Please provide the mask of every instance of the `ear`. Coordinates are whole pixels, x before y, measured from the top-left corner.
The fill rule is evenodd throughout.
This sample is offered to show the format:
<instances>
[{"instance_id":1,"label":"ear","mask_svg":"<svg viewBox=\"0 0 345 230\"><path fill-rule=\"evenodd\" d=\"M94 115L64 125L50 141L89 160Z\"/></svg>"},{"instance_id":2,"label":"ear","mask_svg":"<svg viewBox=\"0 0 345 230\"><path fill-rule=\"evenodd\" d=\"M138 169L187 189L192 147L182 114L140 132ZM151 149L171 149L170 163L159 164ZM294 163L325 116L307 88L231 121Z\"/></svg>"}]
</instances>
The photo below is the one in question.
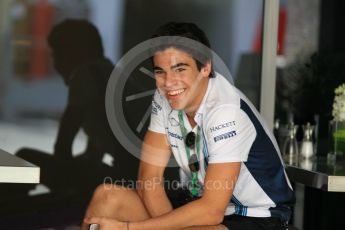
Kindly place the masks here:
<instances>
[{"instance_id":1,"label":"ear","mask_svg":"<svg viewBox=\"0 0 345 230\"><path fill-rule=\"evenodd\" d=\"M209 61L204 65L205 66L201 68L201 71L200 71L203 77L209 77L210 73L211 73L212 67L211 61Z\"/></svg>"}]
</instances>

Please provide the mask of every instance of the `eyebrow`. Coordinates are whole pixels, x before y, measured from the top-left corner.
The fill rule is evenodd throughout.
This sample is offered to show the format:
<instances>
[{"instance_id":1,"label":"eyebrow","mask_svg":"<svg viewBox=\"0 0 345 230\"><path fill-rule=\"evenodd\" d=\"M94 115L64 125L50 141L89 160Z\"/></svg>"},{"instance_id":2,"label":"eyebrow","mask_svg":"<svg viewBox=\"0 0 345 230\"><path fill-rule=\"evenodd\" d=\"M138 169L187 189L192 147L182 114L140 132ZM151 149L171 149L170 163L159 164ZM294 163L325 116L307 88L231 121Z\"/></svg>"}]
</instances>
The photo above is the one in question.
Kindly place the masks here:
<instances>
[{"instance_id":1,"label":"eyebrow","mask_svg":"<svg viewBox=\"0 0 345 230\"><path fill-rule=\"evenodd\" d=\"M177 67L185 66L189 66L189 64L185 63L178 63L178 64L171 66L170 69L179 68ZM162 68L158 66L154 66L154 70L164 70Z\"/></svg>"},{"instance_id":2,"label":"eyebrow","mask_svg":"<svg viewBox=\"0 0 345 230\"><path fill-rule=\"evenodd\" d=\"M171 66L171 70L172 69L183 66L190 66L186 63L178 63L178 64Z\"/></svg>"},{"instance_id":3,"label":"eyebrow","mask_svg":"<svg viewBox=\"0 0 345 230\"><path fill-rule=\"evenodd\" d=\"M161 67L155 66L154 65L154 70L163 70Z\"/></svg>"}]
</instances>

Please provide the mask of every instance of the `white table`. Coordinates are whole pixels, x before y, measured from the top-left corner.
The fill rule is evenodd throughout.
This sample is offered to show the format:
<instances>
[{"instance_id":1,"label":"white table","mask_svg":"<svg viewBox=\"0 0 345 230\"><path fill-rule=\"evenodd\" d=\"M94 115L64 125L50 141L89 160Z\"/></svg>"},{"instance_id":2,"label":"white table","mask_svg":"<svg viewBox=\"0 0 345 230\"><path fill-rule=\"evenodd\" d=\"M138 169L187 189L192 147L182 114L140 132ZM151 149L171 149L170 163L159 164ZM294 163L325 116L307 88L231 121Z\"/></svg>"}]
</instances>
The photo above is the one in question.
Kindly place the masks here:
<instances>
[{"instance_id":1,"label":"white table","mask_svg":"<svg viewBox=\"0 0 345 230\"><path fill-rule=\"evenodd\" d=\"M39 167L28 162L14 155L0 149L0 183L39 183L40 179L40 169Z\"/></svg>"}]
</instances>

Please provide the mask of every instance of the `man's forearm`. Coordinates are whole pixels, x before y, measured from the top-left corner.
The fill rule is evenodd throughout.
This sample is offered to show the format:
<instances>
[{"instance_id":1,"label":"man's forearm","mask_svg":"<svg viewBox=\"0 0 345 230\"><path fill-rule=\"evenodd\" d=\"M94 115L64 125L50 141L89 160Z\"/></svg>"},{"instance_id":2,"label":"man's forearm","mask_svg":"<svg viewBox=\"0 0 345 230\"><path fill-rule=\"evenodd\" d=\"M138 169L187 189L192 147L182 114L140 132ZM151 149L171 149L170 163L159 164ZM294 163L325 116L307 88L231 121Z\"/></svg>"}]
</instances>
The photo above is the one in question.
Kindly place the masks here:
<instances>
[{"instance_id":1,"label":"man's forearm","mask_svg":"<svg viewBox=\"0 0 345 230\"><path fill-rule=\"evenodd\" d=\"M220 224L223 218L224 212L220 210L215 209L210 205L206 202L201 199L199 199L181 207L170 212L157 217L142 221L134 222L129 223L129 230L140 230L171 229L182 229L187 227L196 226L216 225Z\"/></svg>"},{"instance_id":2,"label":"man's forearm","mask_svg":"<svg viewBox=\"0 0 345 230\"><path fill-rule=\"evenodd\" d=\"M152 187L148 187L144 189L142 189L139 193L151 217L156 217L164 214L169 212L173 210L173 208L167 196L163 186L159 185L153 185Z\"/></svg>"}]
</instances>

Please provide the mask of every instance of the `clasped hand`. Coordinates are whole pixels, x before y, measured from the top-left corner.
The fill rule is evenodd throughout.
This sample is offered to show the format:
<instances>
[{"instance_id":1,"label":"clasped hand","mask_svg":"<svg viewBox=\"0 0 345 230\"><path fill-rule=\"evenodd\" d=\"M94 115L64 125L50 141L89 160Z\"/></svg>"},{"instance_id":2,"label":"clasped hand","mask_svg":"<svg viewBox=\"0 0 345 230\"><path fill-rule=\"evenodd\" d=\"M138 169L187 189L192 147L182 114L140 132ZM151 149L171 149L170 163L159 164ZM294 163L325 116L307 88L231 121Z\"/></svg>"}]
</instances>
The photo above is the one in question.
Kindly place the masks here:
<instances>
[{"instance_id":1,"label":"clasped hand","mask_svg":"<svg viewBox=\"0 0 345 230\"><path fill-rule=\"evenodd\" d=\"M99 230L128 230L128 224L127 222L119 221L115 219L103 217L88 217L84 219L84 226L88 226L91 224L98 224L99 226ZM86 230L88 230L87 228Z\"/></svg>"}]
</instances>

